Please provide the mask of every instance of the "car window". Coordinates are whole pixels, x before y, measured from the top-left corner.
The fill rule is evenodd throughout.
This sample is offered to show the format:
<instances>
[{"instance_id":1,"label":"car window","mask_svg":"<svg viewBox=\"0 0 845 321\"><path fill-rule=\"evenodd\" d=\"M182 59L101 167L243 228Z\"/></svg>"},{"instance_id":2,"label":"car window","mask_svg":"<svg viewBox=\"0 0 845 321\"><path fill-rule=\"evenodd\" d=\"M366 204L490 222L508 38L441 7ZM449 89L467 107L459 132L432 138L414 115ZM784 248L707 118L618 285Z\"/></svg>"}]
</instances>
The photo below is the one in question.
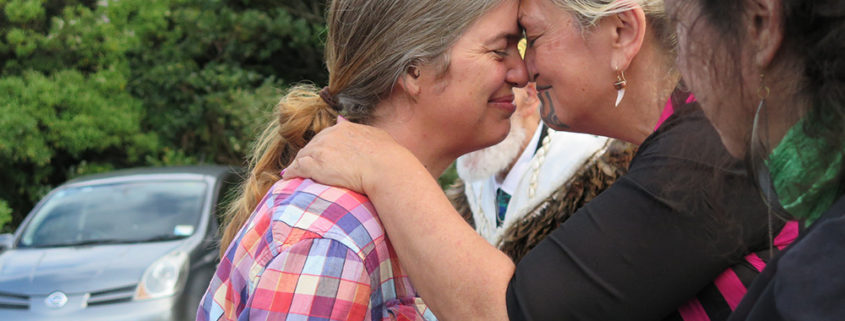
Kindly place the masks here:
<instances>
[{"instance_id":1,"label":"car window","mask_svg":"<svg viewBox=\"0 0 845 321\"><path fill-rule=\"evenodd\" d=\"M230 203L236 199L239 185L240 187L241 179L236 175L230 175L223 180L215 212L217 220L217 226L223 226L225 219L225 213Z\"/></svg>"},{"instance_id":2,"label":"car window","mask_svg":"<svg viewBox=\"0 0 845 321\"><path fill-rule=\"evenodd\" d=\"M54 193L34 215L33 219L27 225L20 243L21 247L44 247L110 243L125 243L167 240L187 237L193 234L199 221L208 184L201 181L145 181L67 188Z\"/></svg>"}]
</instances>

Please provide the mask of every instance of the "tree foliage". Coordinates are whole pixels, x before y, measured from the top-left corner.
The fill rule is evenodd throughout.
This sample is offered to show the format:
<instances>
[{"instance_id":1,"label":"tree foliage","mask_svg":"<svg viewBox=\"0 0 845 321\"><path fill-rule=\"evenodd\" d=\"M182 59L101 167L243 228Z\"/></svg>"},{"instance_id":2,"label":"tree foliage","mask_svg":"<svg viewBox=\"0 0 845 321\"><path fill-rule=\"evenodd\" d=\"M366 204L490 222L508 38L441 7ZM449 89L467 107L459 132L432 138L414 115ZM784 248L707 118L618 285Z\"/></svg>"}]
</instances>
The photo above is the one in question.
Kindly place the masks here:
<instances>
[{"instance_id":1,"label":"tree foliage","mask_svg":"<svg viewBox=\"0 0 845 321\"><path fill-rule=\"evenodd\" d=\"M213 163L240 165L252 139L267 120L282 88L289 84L306 80L319 84L325 83L326 75L322 60L322 40L325 32L322 1L178 0L0 0L0 183L0 230L10 211L12 227L17 225L34 203L53 187L75 176L132 166Z\"/></svg>"},{"instance_id":2,"label":"tree foliage","mask_svg":"<svg viewBox=\"0 0 845 321\"><path fill-rule=\"evenodd\" d=\"M12 219L12 214L11 216L12 210L8 206L6 202L0 200L0 233L5 232L7 230L11 230L11 226L7 225Z\"/></svg>"}]
</instances>

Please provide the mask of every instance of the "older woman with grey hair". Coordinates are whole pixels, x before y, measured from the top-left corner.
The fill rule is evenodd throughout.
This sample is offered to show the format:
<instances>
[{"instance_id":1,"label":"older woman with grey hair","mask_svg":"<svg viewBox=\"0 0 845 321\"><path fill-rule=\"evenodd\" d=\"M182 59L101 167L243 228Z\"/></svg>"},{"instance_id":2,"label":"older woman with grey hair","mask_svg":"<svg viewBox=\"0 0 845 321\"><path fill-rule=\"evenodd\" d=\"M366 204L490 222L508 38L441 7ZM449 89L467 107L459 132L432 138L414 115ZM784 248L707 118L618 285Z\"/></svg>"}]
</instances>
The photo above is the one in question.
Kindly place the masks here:
<instances>
[{"instance_id":1,"label":"older woman with grey hair","mask_svg":"<svg viewBox=\"0 0 845 321\"><path fill-rule=\"evenodd\" d=\"M675 67L675 37L661 0L521 0L519 18L529 44L524 61L542 100L541 115L545 123L555 129L609 136L640 145L627 174L559 225L517 264L481 238L456 214L436 184L424 175L423 166L409 157L407 152L375 128L344 123L320 133L299 155L285 176L299 175L365 192L373 202L402 262L427 304L441 319L528 320L724 320L737 305L746 288L772 254L793 240L798 226L778 219L768 224L767 210L741 164L727 152L693 96L685 88ZM363 152L370 145L382 146L378 154Z\"/></svg>"}]
</instances>

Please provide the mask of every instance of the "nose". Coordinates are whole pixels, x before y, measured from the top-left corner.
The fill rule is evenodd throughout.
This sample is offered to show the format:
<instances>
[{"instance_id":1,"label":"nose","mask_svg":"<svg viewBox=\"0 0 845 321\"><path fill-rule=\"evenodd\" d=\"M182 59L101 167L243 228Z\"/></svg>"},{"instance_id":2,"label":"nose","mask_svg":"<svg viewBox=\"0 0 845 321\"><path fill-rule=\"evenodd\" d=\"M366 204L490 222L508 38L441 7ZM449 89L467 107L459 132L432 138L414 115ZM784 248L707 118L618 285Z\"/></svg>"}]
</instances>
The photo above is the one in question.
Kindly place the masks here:
<instances>
[{"instance_id":1,"label":"nose","mask_svg":"<svg viewBox=\"0 0 845 321\"><path fill-rule=\"evenodd\" d=\"M506 75L506 81L514 87L523 87L527 84L528 80L528 72L525 64L523 60L517 55L509 55L508 58L509 60L508 71Z\"/></svg>"}]
</instances>

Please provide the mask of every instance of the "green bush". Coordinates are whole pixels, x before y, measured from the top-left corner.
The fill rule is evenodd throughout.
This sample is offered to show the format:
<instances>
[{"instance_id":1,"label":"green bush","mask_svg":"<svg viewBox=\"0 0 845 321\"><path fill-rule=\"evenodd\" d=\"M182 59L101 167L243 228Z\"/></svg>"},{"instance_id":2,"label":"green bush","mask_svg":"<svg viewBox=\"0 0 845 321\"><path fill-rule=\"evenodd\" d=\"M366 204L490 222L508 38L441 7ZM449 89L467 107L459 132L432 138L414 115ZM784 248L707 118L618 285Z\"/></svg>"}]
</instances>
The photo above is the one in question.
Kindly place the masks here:
<instances>
[{"instance_id":1,"label":"green bush","mask_svg":"<svg viewBox=\"0 0 845 321\"><path fill-rule=\"evenodd\" d=\"M58 184L76 176L135 166L217 163L240 165L251 141L266 121L284 86L305 80L321 84L327 79L322 60L322 42L324 26L322 1L178 0L0 0L0 169L0 223L5 215L11 215L11 227L16 226L37 200Z\"/></svg>"},{"instance_id":2,"label":"green bush","mask_svg":"<svg viewBox=\"0 0 845 321\"><path fill-rule=\"evenodd\" d=\"M441 188L445 190L457 180L458 176L454 163L439 177L438 178L438 182Z\"/></svg>"},{"instance_id":3,"label":"green bush","mask_svg":"<svg viewBox=\"0 0 845 321\"><path fill-rule=\"evenodd\" d=\"M11 226L6 225L12 221L12 210L8 206L6 202L0 200L0 233L11 232L12 230Z\"/></svg>"}]
</instances>

